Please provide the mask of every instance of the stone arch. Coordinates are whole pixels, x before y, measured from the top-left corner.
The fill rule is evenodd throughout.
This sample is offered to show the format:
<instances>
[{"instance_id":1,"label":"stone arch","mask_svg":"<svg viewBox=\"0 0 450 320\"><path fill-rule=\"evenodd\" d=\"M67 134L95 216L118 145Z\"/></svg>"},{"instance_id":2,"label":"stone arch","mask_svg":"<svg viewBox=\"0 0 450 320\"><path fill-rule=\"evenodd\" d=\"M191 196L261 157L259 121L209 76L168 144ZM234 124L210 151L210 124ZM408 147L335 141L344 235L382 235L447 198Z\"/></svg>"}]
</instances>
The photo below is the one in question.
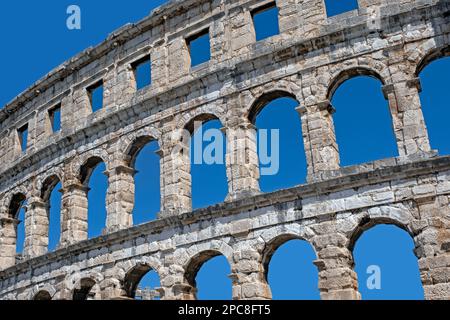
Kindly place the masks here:
<instances>
[{"instance_id":1,"label":"stone arch","mask_svg":"<svg viewBox=\"0 0 450 320\"><path fill-rule=\"evenodd\" d=\"M61 211L55 212L54 217L51 213L51 208L52 204L50 199L53 191L59 192L62 190L55 190L56 186L62 182L59 175L55 173L52 173L45 178L45 180L39 182L38 185L39 189L36 190L39 198L33 203L32 207L34 217L40 221L39 226L40 232L35 235L34 241L41 244L36 249L41 254L45 254L50 250L54 250L57 245L49 240L53 240L51 236L56 233L51 232L59 229L53 228L53 224L54 218L56 218L55 222L58 222L60 229L62 215ZM60 240L61 233L59 230L58 241ZM61 200L60 204L62 204Z\"/></svg>"},{"instance_id":2,"label":"stone arch","mask_svg":"<svg viewBox=\"0 0 450 320\"><path fill-rule=\"evenodd\" d=\"M0 224L0 237L2 237L0 244L0 249L2 253L2 258L0 262L0 269L6 269L15 265L16 263L16 256L18 240L18 225L20 224L24 231L26 239L27 233L25 221L19 221L20 210L24 207L24 203L29 199L27 191L25 187L19 186L8 193L4 200L1 219ZM24 241L23 253L26 250ZM26 212L24 220L28 219Z\"/></svg>"},{"instance_id":3,"label":"stone arch","mask_svg":"<svg viewBox=\"0 0 450 320\"><path fill-rule=\"evenodd\" d=\"M90 152L85 153L79 156L73 163L71 167L76 179L83 184L89 178L89 174L91 174L93 168L100 163L104 163L107 171L110 170L110 165L108 151L101 149L97 149Z\"/></svg>"},{"instance_id":4,"label":"stone arch","mask_svg":"<svg viewBox=\"0 0 450 320\"><path fill-rule=\"evenodd\" d=\"M279 81L274 81L270 87L265 85L246 92L241 98L245 105L241 120L239 124L241 132L246 134L245 148L241 148L242 158L246 157L246 161L251 165L249 169L253 188L259 192L271 192L284 188L302 184L307 180L308 162L306 152L307 140L307 121L298 113L301 108L301 88L293 81L289 79L284 79ZM271 145L275 136L275 132L281 136L291 136L293 139L281 139L280 146L280 159L278 169L273 171L262 161L268 155L261 153L265 150L261 147L266 137ZM298 162L298 169L287 182L283 176L286 172L287 158ZM288 156L288 150L292 151Z\"/></svg>"},{"instance_id":5,"label":"stone arch","mask_svg":"<svg viewBox=\"0 0 450 320\"><path fill-rule=\"evenodd\" d=\"M177 161L183 164L183 170L190 174L190 164L188 169L188 163L190 147L189 143L190 139L194 133L195 129L195 123L198 122L205 123L209 121L216 120L220 121L223 127L224 123L221 119L221 115L217 113L213 112L204 112L200 109L199 109L187 114L182 117L178 123L175 134L174 139L178 141L173 145L172 154L177 157ZM187 137L186 132L190 133Z\"/></svg>"},{"instance_id":6,"label":"stone arch","mask_svg":"<svg viewBox=\"0 0 450 320\"><path fill-rule=\"evenodd\" d=\"M223 126L224 122L223 123L217 115L210 113L200 113L198 114L197 114L187 122L185 124L183 128L188 131L189 131L191 135L194 133L195 127L195 122L198 122L205 123L209 121L215 120L219 120L222 124Z\"/></svg>"},{"instance_id":7,"label":"stone arch","mask_svg":"<svg viewBox=\"0 0 450 320\"><path fill-rule=\"evenodd\" d=\"M433 62L441 58L448 57L450 56L450 46L445 46L445 47L433 49L424 56L416 66L415 76L418 77L423 70L429 65Z\"/></svg>"},{"instance_id":8,"label":"stone arch","mask_svg":"<svg viewBox=\"0 0 450 320\"><path fill-rule=\"evenodd\" d=\"M86 300L90 298L96 300L100 298L100 284L104 278L100 273L92 271L87 272L75 273L70 276L68 282L71 293L71 297L75 300Z\"/></svg>"},{"instance_id":9,"label":"stone arch","mask_svg":"<svg viewBox=\"0 0 450 320\"><path fill-rule=\"evenodd\" d=\"M51 168L38 176L35 183L35 189L39 194L42 200L45 200L45 195L42 194L49 190L48 189L48 188L53 189L51 188L53 181L57 180L62 183L64 179L64 169L61 167L51 167Z\"/></svg>"},{"instance_id":10,"label":"stone arch","mask_svg":"<svg viewBox=\"0 0 450 320\"><path fill-rule=\"evenodd\" d=\"M335 93L340 86L345 82L353 78L360 76L368 76L380 81L383 86L388 83L388 79L386 74L382 74L370 67L366 66L357 66L349 68L343 70L341 69L335 74L331 75L331 80L327 86L327 92L325 100L331 101Z\"/></svg>"},{"instance_id":11,"label":"stone arch","mask_svg":"<svg viewBox=\"0 0 450 320\"><path fill-rule=\"evenodd\" d=\"M36 294L32 300L47 301L52 300L52 298L49 292L44 290L41 290Z\"/></svg>"},{"instance_id":12,"label":"stone arch","mask_svg":"<svg viewBox=\"0 0 450 320\"><path fill-rule=\"evenodd\" d=\"M282 246L288 242L292 240L299 240L308 242L310 244L317 256L317 252L309 239L304 236L297 233L282 233L273 238L267 242L263 251L262 258L262 265L264 269L264 273L266 281L267 281L269 270L269 265L275 252Z\"/></svg>"},{"instance_id":13,"label":"stone arch","mask_svg":"<svg viewBox=\"0 0 450 320\"><path fill-rule=\"evenodd\" d=\"M357 242L363 233L379 225L394 225L407 232L415 242L415 237L413 232L408 222L398 218L389 215L389 214L382 216L371 216L370 214L362 217L359 222L358 226L353 230L348 238L348 248L352 253Z\"/></svg>"},{"instance_id":14,"label":"stone arch","mask_svg":"<svg viewBox=\"0 0 450 320\"><path fill-rule=\"evenodd\" d=\"M196 287L196 281L195 279L199 271L204 264L205 263L213 258L223 255L219 252L221 251L212 250L208 250L197 254L197 255L192 258L188 264L185 269L185 279L187 283L194 287Z\"/></svg>"},{"instance_id":15,"label":"stone arch","mask_svg":"<svg viewBox=\"0 0 450 320\"><path fill-rule=\"evenodd\" d=\"M396 101L390 92L393 90L394 86L390 85L391 77L388 68L374 67L370 60L366 65L359 65L339 70L332 74L327 86L324 104L328 109L328 114L332 120L332 125L334 129L333 140L339 152L339 166L351 166L383 159L396 157L402 154L405 136L402 131L404 126L396 106ZM347 95L344 106L343 91L336 93L349 80L356 81L347 84L352 85L365 84L360 88L374 94L374 99L366 101L360 94L350 94L350 101ZM362 102L373 107L367 112L373 112L373 117L378 119L371 122L366 122L366 115L361 113L364 109L360 108ZM368 152L358 154L353 151L368 144ZM355 135L359 135L360 139L354 139ZM343 90L349 90L350 87L344 87ZM380 140L384 141L384 145L380 145ZM332 105L339 102L339 106ZM353 103L358 100L358 104Z\"/></svg>"},{"instance_id":16,"label":"stone arch","mask_svg":"<svg viewBox=\"0 0 450 320\"><path fill-rule=\"evenodd\" d=\"M150 258L148 259L142 259L133 261L133 265L130 269L129 267L123 279L123 288L125 292L127 297L134 298L136 294L136 291L141 281L146 274L154 270L161 278L161 270L162 266L159 260Z\"/></svg>"},{"instance_id":17,"label":"stone arch","mask_svg":"<svg viewBox=\"0 0 450 320\"><path fill-rule=\"evenodd\" d=\"M152 127L145 127L121 138L118 143L118 150L121 157L123 157L123 161L129 166L133 168L136 160L136 158L142 148L148 143L156 141L160 145L161 136L160 132L156 129Z\"/></svg>"},{"instance_id":18,"label":"stone arch","mask_svg":"<svg viewBox=\"0 0 450 320\"><path fill-rule=\"evenodd\" d=\"M17 216L23 204L27 199L27 195L21 192L16 192L11 196L7 210L7 215L8 217L13 219L17 219Z\"/></svg>"},{"instance_id":19,"label":"stone arch","mask_svg":"<svg viewBox=\"0 0 450 320\"><path fill-rule=\"evenodd\" d=\"M45 202L49 201L50 195L51 193L58 183L62 182L62 181L59 175L55 174L49 176L44 180L42 182L38 187L40 191L40 196L41 200Z\"/></svg>"},{"instance_id":20,"label":"stone arch","mask_svg":"<svg viewBox=\"0 0 450 320\"><path fill-rule=\"evenodd\" d=\"M175 164L176 168L182 172L180 175L184 178L180 180L178 175L175 179L180 181L180 185L179 190L182 190L186 199L185 204L189 204L189 209L186 211L191 211L193 205L199 198L193 198L193 167L196 163L191 158L192 143L195 143L193 138L198 131L197 130L208 122L217 120L220 124L220 128L214 128L221 130L226 124L225 116L222 112L218 112L214 110L210 112L207 108L201 108L189 113L178 122L181 127L178 127L173 140L174 143L170 152ZM214 164L222 165L221 170L223 177L221 175L218 182L223 189L228 190L228 181L226 177L226 166L223 162ZM226 194L215 197L215 201L205 204L198 205L198 207L204 207L216 204L225 200ZM220 132L221 137L225 142L227 137L226 133ZM228 149L224 147L224 158L226 158L225 153ZM198 128L195 126L199 123L202 125Z\"/></svg>"},{"instance_id":21,"label":"stone arch","mask_svg":"<svg viewBox=\"0 0 450 320\"><path fill-rule=\"evenodd\" d=\"M87 159L80 168L79 173L79 177L80 181L84 184L88 183L91 175L96 167L103 162L103 163L107 164L106 163L102 158L97 156L94 156Z\"/></svg>"},{"instance_id":22,"label":"stone arch","mask_svg":"<svg viewBox=\"0 0 450 320\"><path fill-rule=\"evenodd\" d=\"M12 204L13 200L17 200L17 197L20 195L26 198L27 200L29 197L29 193L26 187L24 186L18 186L13 189L6 194L6 195L3 199L2 205L2 209L4 209L0 212L6 216L4 217L10 217L10 212L11 214L10 208Z\"/></svg>"},{"instance_id":23,"label":"stone arch","mask_svg":"<svg viewBox=\"0 0 450 320\"><path fill-rule=\"evenodd\" d=\"M44 285L38 285L34 287L31 291L29 295L29 300L41 300L45 301L52 300L56 294L56 289L51 285L48 284Z\"/></svg>"},{"instance_id":24,"label":"stone arch","mask_svg":"<svg viewBox=\"0 0 450 320\"><path fill-rule=\"evenodd\" d=\"M194 287L196 286L195 279L198 272L204 264L211 259L220 256L224 256L227 260L228 263L231 267L233 259L233 250L231 246L222 241L211 241L213 242L204 243L197 245L188 252L190 253L189 257L185 256L180 256L180 263L185 271L184 276L185 279L188 284Z\"/></svg>"},{"instance_id":25,"label":"stone arch","mask_svg":"<svg viewBox=\"0 0 450 320\"><path fill-rule=\"evenodd\" d=\"M95 281L93 279L89 278L84 278L79 281L79 282L73 292L73 300L79 301L80 300L89 300L89 298L93 299L94 298L96 293L93 290L96 285L97 285Z\"/></svg>"},{"instance_id":26,"label":"stone arch","mask_svg":"<svg viewBox=\"0 0 450 320\"><path fill-rule=\"evenodd\" d=\"M302 226L298 224L291 224L289 225L284 225L280 227L273 228L266 230L261 234L260 238L264 244L261 255L262 259L262 264L264 268L265 275L267 276L268 270L268 265L276 250L286 243L292 240L301 240L310 243L315 252L317 257L316 248L312 245L312 241L311 241L315 234L309 227Z\"/></svg>"},{"instance_id":27,"label":"stone arch","mask_svg":"<svg viewBox=\"0 0 450 320\"><path fill-rule=\"evenodd\" d=\"M159 131L150 126L147 126L124 136L114 145L110 151L114 158L112 166L116 169L109 171L109 180L108 197L110 205L108 207L108 214L123 216L125 224L121 223L117 228L122 228L130 226L134 223L139 224L147 221L140 214L145 210L136 210L138 204L143 202L147 205L158 204L158 207L151 211L155 216L161 209L161 185L164 180L161 174L162 168L160 149L161 136ZM155 152L156 157L152 156L151 161L151 165L147 162L140 169L136 164L141 153L147 146ZM147 169L153 172L154 169L160 170L158 178L155 173L155 180L143 180L136 176L142 169L144 172L144 176ZM148 188L154 189L151 199L143 196L142 191ZM154 182L158 182L158 187L153 184Z\"/></svg>"},{"instance_id":28,"label":"stone arch","mask_svg":"<svg viewBox=\"0 0 450 320\"><path fill-rule=\"evenodd\" d=\"M450 47L449 43L437 44L433 41L433 48L424 47L428 50L420 51L420 60L416 61L411 67L409 84L414 86L418 93L418 97L415 103L420 109L423 131L425 132L427 145L427 151L436 152L440 155L449 155L450 149L446 143L448 132L447 120L450 115L450 112L447 106L448 97L446 81L445 81L448 76L448 70L450 63ZM440 79L440 81L435 80Z\"/></svg>"},{"instance_id":29,"label":"stone arch","mask_svg":"<svg viewBox=\"0 0 450 320\"><path fill-rule=\"evenodd\" d=\"M264 93L256 98L253 102L248 112L248 118L250 122L254 124L259 113L271 102L277 99L282 98L290 98L300 103L300 101L295 94L285 90L273 90Z\"/></svg>"},{"instance_id":30,"label":"stone arch","mask_svg":"<svg viewBox=\"0 0 450 320\"><path fill-rule=\"evenodd\" d=\"M411 74L414 74L415 77L418 77L423 70L430 64L436 60L441 58L450 56L450 46L446 40L442 37L430 39L422 43L419 47L413 46L407 51L408 59L411 63Z\"/></svg>"},{"instance_id":31,"label":"stone arch","mask_svg":"<svg viewBox=\"0 0 450 320\"><path fill-rule=\"evenodd\" d=\"M352 263L351 267L357 276L355 279L359 279L359 290L361 298L369 298L371 290L367 290L366 281L370 281L370 274L374 275L379 273L381 269L392 276L396 273L399 277L399 281L407 281L415 288L411 291L403 291L403 294L407 292L408 299L414 296L414 299L422 299L417 290L424 285L423 280L423 273L421 280L419 257L420 254L418 248L420 242L417 237L417 230L413 229L411 217L407 210L403 210L400 217L391 214L375 215L364 215L360 218L357 227L353 229L348 240L348 248ZM402 237L404 241L402 247L397 243L388 243L384 241L377 242L381 235L389 237ZM389 258L393 252L397 252L403 258L397 257L395 260L391 259L384 260L380 256L386 256L386 251L395 250L388 254ZM372 298L383 299L383 292L379 291L380 294L372 295ZM369 239L362 239L365 234L370 234L375 231ZM367 249L370 242L370 246L378 248L373 251ZM368 269L373 266L377 269ZM378 237L372 237L375 233ZM410 272L417 272L415 275ZM382 229L384 233L379 233ZM403 275L408 276L403 279ZM392 288L386 291L392 291ZM408 243L407 247L403 246Z\"/></svg>"},{"instance_id":32,"label":"stone arch","mask_svg":"<svg viewBox=\"0 0 450 320\"><path fill-rule=\"evenodd\" d=\"M244 91L240 96L240 107L246 118L250 120L253 123L259 112L270 102L279 98L287 97L297 101L299 104L304 100L302 96L302 90L297 77L290 77L281 79Z\"/></svg>"}]
</instances>

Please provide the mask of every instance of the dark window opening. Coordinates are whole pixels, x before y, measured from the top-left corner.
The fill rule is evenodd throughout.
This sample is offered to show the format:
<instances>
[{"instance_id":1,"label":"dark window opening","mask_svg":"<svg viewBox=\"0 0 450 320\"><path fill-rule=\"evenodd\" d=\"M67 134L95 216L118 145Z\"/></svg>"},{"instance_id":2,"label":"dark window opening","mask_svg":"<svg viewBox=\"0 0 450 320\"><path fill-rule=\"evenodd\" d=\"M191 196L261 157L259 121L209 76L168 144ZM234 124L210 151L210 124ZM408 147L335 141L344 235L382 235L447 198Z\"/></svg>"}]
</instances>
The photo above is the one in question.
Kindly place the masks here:
<instances>
[{"instance_id":1,"label":"dark window opening","mask_svg":"<svg viewBox=\"0 0 450 320\"><path fill-rule=\"evenodd\" d=\"M359 8L357 0L325 0L327 15L329 17L335 16L349 11L356 10Z\"/></svg>"},{"instance_id":2,"label":"dark window opening","mask_svg":"<svg viewBox=\"0 0 450 320\"><path fill-rule=\"evenodd\" d=\"M137 90L140 90L150 85L151 85L151 60L149 56L146 57L141 59L132 64L132 67L134 71L135 78Z\"/></svg>"},{"instance_id":3,"label":"dark window opening","mask_svg":"<svg viewBox=\"0 0 450 320\"><path fill-rule=\"evenodd\" d=\"M28 124L18 129L18 134L21 148L22 152L25 152L27 150L28 136Z\"/></svg>"},{"instance_id":4,"label":"dark window opening","mask_svg":"<svg viewBox=\"0 0 450 320\"><path fill-rule=\"evenodd\" d=\"M60 104L49 111L49 116L52 128L52 131L55 133L60 131L61 129L61 108Z\"/></svg>"},{"instance_id":5,"label":"dark window opening","mask_svg":"<svg viewBox=\"0 0 450 320\"><path fill-rule=\"evenodd\" d=\"M103 108L103 94L104 90L103 85L103 81L101 81L97 83L88 88L88 92L91 105L92 111L95 112Z\"/></svg>"},{"instance_id":6,"label":"dark window opening","mask_svg":"<svg viewBox=\"0 0 450 320\"><path fill-rule=\"evenodd\" d=\"M256 40L259 41L270 37L276 35L280 34L278 16L279 10L275 3L271 3L262 7L258 8L252 12L252 17L256 36Z\"/></svg>"},{"instance_id":7,"label":"dark window opening","mask_svg":"<svg viewBox=\"0 0 450 320\"><path fill-rule=\"evenodd\" d=\"M211 57L209 30L207 29L203 31L187 39L186 39L191 59L191 68L201 64L209 61Z\"/></svg>"}]
</instances>

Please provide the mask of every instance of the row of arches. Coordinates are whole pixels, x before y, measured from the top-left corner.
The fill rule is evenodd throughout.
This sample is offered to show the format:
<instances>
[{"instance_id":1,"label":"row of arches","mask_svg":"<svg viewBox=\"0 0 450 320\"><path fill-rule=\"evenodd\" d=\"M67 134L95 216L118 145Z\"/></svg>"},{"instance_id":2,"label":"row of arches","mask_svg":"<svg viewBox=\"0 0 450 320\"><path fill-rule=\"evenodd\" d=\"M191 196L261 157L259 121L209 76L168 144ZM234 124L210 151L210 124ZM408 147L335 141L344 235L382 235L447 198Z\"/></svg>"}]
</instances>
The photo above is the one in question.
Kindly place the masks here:
<instances>
[{"instance_id":1,"label":"row of arches","mask_svg":"<svg viewBox=\"0 0 450 320\"><path fill-rule=\"evenodd\" d=\"M419 300L424 298L417 261L413 252L414 242L407 232L394 225L377 225L362 234L355 243L353 251L355 265L354 269L358 275L359 287L363 299L410 299ZM262 262L264 271L264 280L269 285L272 299L291 300L320 300L318 268L313 264L317 258L314 248L306 241L291 235L280 235L269 244ZM185 280L194 290L194 297L200 300L231 300L233 296L232 268L229 260L220 251L208 250L199 253L190 260L185 270ZM126 298L142 300L158 300L164 297L164 288L160 288L161 282L157 270L149 263L137 263L127 272L121 285ZM99 285L94 278L82 278L77 281L71 298L75 300L91 300L100 299L101 295ZM39 290L32 295L34 300L52 300L56 291ZM372 273L375 268L379 274Z\"/></svg>"},{"instance_id":2,"label":"row of arches","mask_svg":"<svg viewBox=\"0 0 450 320\"><path fill-rule=\"evenodd\" d=\"M383 96L381 85L385 84L380 76L374 72L363 69L356 69L335 81L334 81L329 93L334 106L338 111L334 116L338 144L341 151L341 162L345 165L392 157L398 155L388 104ZM249 114L249 119L259 129L269 129L268 138L272 138L273 133L270 129L279 130L279 140L278 151L271 148L266 150L269 154L280 151L279 170L276 175L261 176L259 182L262 192L268 192L303 184L306 180L307 164L302 136L305 128L296 110L299 106L298 100L290 92L272 91L262 96L254 105ZM133 180L126 187L133 189L134 199L127 199L134 210L132 217L135 225L155 219L161 208L161 190L159 146L157 139L147 136L139 136L127 149L128 158L126 165L133 170ZM105 229L108 207L106 202L109 180L104 158L100 155L86 159L79 170L79 182L83 188L82 192L87 195L87 203L78 204L88 210L86 227L89 239L101 235ZM194 209L223 202L229 190L227 177L226 154L221 153L222 164L200 165L192 164L186 171L192 181L192 200ZM50 250L56 249L64 226L61 217L61 178L53 174L43 182L39 200L45 213L41 215L39 221L48 243L42 243ZM425 104L424 111L430 132L432 144L445 152L449 149L446 137L447 133L445 119L442 113L448 112L444 98L424 98ZM18 252L22 251L25 240L26 215L23 208L27 207L28 201L25 191L12 196L8 209L9 217L18 222L8 233ZM208 129L220 129L224 126L216 116L201 114L186 125L191 133L190 152L196 148L196 135ZM429 70L421 67L426 76L423 80L424 88L430 90L446 83L435 78L440 71L450 69L448 58L435 62L433 57ZM194 120L200 120L203 124L201 129L192 127ZM436 104L440 108L437 116L432 110ZM363 121L356 121L354 115L362 115ZM266 165L259 156L261 171ZM222 136L223 146L227 145L226 137ZM202 150L207 143L200 139ZM431 124L438 121L438 128Z\"/></svg>"}]
</instances>

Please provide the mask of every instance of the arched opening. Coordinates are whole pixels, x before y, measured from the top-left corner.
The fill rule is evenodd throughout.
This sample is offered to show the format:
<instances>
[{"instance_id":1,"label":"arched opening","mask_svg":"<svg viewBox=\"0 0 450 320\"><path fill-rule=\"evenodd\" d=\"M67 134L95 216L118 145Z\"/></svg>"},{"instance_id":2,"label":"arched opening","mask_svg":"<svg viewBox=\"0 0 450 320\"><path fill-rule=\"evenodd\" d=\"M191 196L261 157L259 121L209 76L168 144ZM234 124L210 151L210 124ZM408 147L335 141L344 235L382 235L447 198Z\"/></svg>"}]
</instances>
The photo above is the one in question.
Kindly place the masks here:
<instances>
[{"instance_id":1,"label":"arched opening","mask_svg":"<svg viewBox=\"0 0 450 320\"><path fill-rule=\"evenodd\" d=\"M48 228L47 232L48 238L48 252L54 251L58 247L60 239L61 233L61 205L62 195L60 191L62 188L60 180L57 176L51 176L44 181L42 188L41 194L41 198L46 205L47 214L48 218Z\"/></svg>"},{"instance_id":2,"label":"arched opening","mask_svg":"<svg viewBox=\"0 0 450 320\"><path fill-rule=\"evenodd\" d=\"M191 138L189 144L191 183L191 189L192 205L193 209L203 208L212 205L223 202L228 193L228 184L225 159L226 153L226 141L225 136L222 131L222 124L218 119L211 115L201 115L203 116L197 117L188 124L186 128L191 134Z\"/></svg>"},{"instance_id":3,"label":"arched opening","mask_svg":"<svg viewBox=\"0 0 450 320\"><path fill-rule=\"evenodd\" d=\"M25 242L25 227L26 209L27 203L25 194L18 193L13 196L8 209L9 217L11 219L11 223L5 224L3 228L8 229L3 232L3 236L7 238L9 234L9 241L6 242L11 244L10 248L14 250L12 250L6 254L11 258L14 263L21 260Z\"/></svg>"},{"instance_id":4,"label":"arched opening","mask_svg":"<svg viewBox=\"0 0 450 320\"><path fill-rule=\"evenodd\" d=\"M87 187L88 193L88 212L87 214L88 238L94 238L103 234L106 224L106 218L107 214L106 209L106 196L108 184L108 180L105 174L106 168L105 164L101 158L97 157L92 157L82 167L80 172L81 174L81 181L84 186Z\"/></svg>"},{"instance_id":5,"label":"arched opening","mask_svg":"<svg viewBox=\"0 0 450 320\"><path fill-rule=\"evenodd\" d=\"M160 283L160 279L158 273L147 264L139 264L130 271L125 278L124 286L128 297L138 300L161 300Z\"/></svg>"},{"instance_id":6,"label":"arched opening","mask_svg":"<svg viewBox=\"0 0 450 320\"><path fill-rule=\"evenodd\" d=\"M73 296L73 300L76 301L94 300L96 294L93 289L96 284L96 283L93 279L87 278L85 278L80 281L79 285L74 291Z\"/></svg>"},{"instance_id":7,"label":"arched opening","mask_svg":"<svg viewBox=\"0 0 450 320\"><path fill-rule=\"evenodd\" d=\"M49 292L44 290L40 290L34 297L33 300L38 301L48 301L52 300L52 298Z\"/></svg>"},{"instance_id":8,"label":"arched opening","mask_svg":"<svg viewBox=\"0 0 450 320\"><path fill-rule=\"evenodd\" d=\"M271 289L273 300L320 300L318 268L313 263L317 258L314 250L309 242L291 236L281 236L275 240L268 246L264 260L266 279Z\"/></svg>"},{"instance_id":9,"label":"arched opening","mask_svg":"<svg viewBox=\"0 0 450 320\"><path fill-rule=\"evenodd\" d=\"M450 93L448 89L448 76L450 73L450 57L444 57L441 55L426 60L426 65L420 68L420 77L422 88L420 95L421 103L425 121L428 131L430 142L432 148L438 150L441 155L450 155L450 145L448 142L448 137L450 132L448 128L448 120L450 117L450 107L448 102L450 98Z\"/></svg>"},{"instance_id":10,"label":"arched opening","mask_svg":"<svg viewBox=\"0 0 450 320\"><path fill-rule=\"evenodd\" d=\"M227 259L217 251L206 251L194 257L186 270L185 278L188 284L194 288L196 288L196 298L199 300L232 300L232 282L229 276L231 272L231 269Z\"/></svg>"},{"instance_id":11,"label":"arched opening","mask_svg":"<svg viewBox=\"0 0 450 320\"><path fill-rule=\"evenodd\" d=\"M260 169L260 187L263 192L270 192L295 186L306 182L306 177L307 169L300 116L296 110L299 104L295 97L289 93L281 91L274 91L266 94L259 98L251 109L249 116L250 121L256 126L257 132L259 165Z\"/></svg>"},{"instance_id":12,"label":"arched opening","mask_svg":"<svg viewBox=\"0 0 450 320\"><path fill-rule=\"evenodd\" d=\"M133 216L133 223L137 225L156 219L157 215L160 210L160 158L158 154L159 148L158 142L150 137L139 137L134 143L129 151L130 161L130 167L136 170L134 177L135 186Z\"/></svg>"},{"instance_id":13,"label":"arched opening","mask_svg":"<svg viewBox=\"0 0 450 320\"><path fill-rule=\"evenodd\" d=\"M16 262L18 259L19 263L22 260L25 246L26 232L26 212L27 202L25 201L20 208L20 209L16 217L17 221L16 230L15 228L16 234L16 249L17 257Z\"/></svg>"},{"instance_id":14,"label":"arched opening","mask_svg":"<svg viewBox=\"0 0 450 320\"><path fill-rule=\"evenodd\" d=\"M356 235L357 240L354 246L353 254L355 263L355 270L358 275L359 286L359 290L364 300L420 300L424 299L424 293L421 281L417 258L413 251L415 247L413 240L408 232L394 225L384 225L375 225L363 233L359 232L360 236Z\"/></svg>"},{"instance_id":15,"label":"arched opening","mask_svg":"<svg viewBox=\"0 0 450 320\"><path fill-rule=\"evenodd\" d=\"M398 152L389 105L383 94L382 89L383 82L378 75L368 70L363 69L358 70L349 71L339 77L331 86L329 96L336 111L334 118L336 137L340 152L341 165L346 166L360 164L369 162L398 156Z\"/></svg>"}]
</instances>

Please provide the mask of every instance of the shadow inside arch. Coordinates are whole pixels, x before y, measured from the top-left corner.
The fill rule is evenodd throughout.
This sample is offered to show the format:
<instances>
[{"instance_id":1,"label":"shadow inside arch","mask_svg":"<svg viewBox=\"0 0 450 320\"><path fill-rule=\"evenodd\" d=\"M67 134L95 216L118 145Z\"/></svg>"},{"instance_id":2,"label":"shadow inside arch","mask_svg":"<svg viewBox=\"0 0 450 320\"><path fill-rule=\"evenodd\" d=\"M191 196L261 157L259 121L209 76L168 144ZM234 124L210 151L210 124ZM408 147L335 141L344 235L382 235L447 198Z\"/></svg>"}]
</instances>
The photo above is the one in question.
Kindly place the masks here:
<instances>
[{"instance_id":1,"label":"shadow inside arch","mask_svg":"<svg viewBox=\"0 0 450 320\"><path fill-rule=\"evenodd\" d=\"M52 300L52 296L51 295L48 291L42 290L41 289L33 298L33 300L38 301L48 301Z\"/></svg>"},{"instance_id":2,"label":"shadow inside arch","mask_svg":"<svg viewBox=\"0 0 450 320\"><path fill-rule=\"evenodd\" d=\"M74 301L78 301L93 300L95 296L96 292L93 292L93 289L96 284L95 280L89 278L85 278L80 280L79 287L75 289L74 290L73 295L73 299Z\"/></svg>"},{"instance_id":3,"label":"shadow inside arch","mask_svg":"<svg viewBox=\"0 0 450 320\"><path fill-rule=\"evenodd\" d=\"M158 272L148 264L144 263L139 263L128 272L125 277L124 284L124 289L128 298L136 299L140 284L147 275L153 272L159 277Z\"/></svg>"}]
</instances>

